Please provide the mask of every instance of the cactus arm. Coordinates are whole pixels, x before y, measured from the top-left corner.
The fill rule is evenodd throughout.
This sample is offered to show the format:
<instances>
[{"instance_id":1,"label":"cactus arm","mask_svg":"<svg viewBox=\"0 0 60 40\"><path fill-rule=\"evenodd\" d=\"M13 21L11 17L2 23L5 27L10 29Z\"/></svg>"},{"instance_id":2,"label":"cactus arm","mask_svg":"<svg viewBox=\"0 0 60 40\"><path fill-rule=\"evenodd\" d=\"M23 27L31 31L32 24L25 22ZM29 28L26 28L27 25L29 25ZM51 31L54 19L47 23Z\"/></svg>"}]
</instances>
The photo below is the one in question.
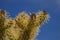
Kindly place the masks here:
<instances>
[{"instance_id":1,"label":"cactus arm","mask_svg":"<svg viewBox=\"0 0 60 40\"><path fill-rule=\"evenodd\" d=\"M23 33L22 38L21 40L30 40L30 34L32 30L32 25L33 27L34 23L35 20L28 19L30 20L28 26L27 24L27 29L25 29Z\"/></svg>"},{"instance_id":2,"label":"cactus arm","mask_svg":"<svg viewBox=\"0 0 60 40\"><path fill-rule=\"evenodd\" d=\"M17 16L15 20L16 20L16 23L20 28L25 29L26 29L29 22L28 23L29 19L29 16L24 12L23 12Z\"/></svg>"},{"instance_id":3,"label":"cactus arm","mask_svg":"<svg viewBox=\"0 0 60 40\"><path fill-rule=\"evenodd\" d=\"M27 30L26 28L23 34L22 40L34 40L38 32L40 26L38 26L45 22L48 18L48 14L43 12L41 13L38 15L37 14L35 19L34 20L34 16L30 18L30 21L28 25ZM31 18L32 18L32 19L31 20Z\"/></svg>"},{"instance_id":4,"label":"cactus arm","mask_svg":"<svg viewBox=\"0 0 60 40\"><path fill-rule=\"evenodd\" d=\"M48 16L47 11L46 13L43 11L38 13L40 14L38 15L36 15L36 18L33 25L33 22L31 27L30 25L31 30L30 28L31 31L30 34L30 40L34 40L38 34L39 29L42 24L47 21L49 17ZM39 27L39 25L40 25L40 26Z\"/></svg>"},{"instance_id":5,"label":"cactus arm","mask_svg":"<svg viewBox=\"0 0 60 40\"><path fill-rule=\"evenodd\" d=\"M16 20L16 24L17 24L19 28L20 26L21 31L20 29L20 34L18 40L24 40L22 38L23 34L25 31L26 28L27 30L27 26L29 22L29 17L26 13L25 15L25 12L22 12L19 16L17 16Z\"/></svg>"}]
</instances>

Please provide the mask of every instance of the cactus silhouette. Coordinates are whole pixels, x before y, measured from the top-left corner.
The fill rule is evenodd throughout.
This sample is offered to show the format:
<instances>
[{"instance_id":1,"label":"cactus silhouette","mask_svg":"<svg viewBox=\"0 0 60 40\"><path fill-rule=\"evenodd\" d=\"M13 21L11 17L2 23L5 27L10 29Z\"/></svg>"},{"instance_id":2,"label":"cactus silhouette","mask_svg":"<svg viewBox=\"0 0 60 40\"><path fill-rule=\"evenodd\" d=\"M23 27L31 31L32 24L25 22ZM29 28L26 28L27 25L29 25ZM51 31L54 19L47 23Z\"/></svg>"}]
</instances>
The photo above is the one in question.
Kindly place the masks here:
<instances>
[{"instance_id":1,"label":"cactus silhouette","mask_svg":"<svg viewBox=\"0 0 60 40\"><path fill-rule=\"evenodd\" d=\"M33 13L30 15L29 15L24 12L21 13L13 19L14 18L9 18L6 12L7 11L1 10L0 11L0 40L35 40L36 36L37 36L39 29L42 24L48 20L49 16L47 12L45 11L41 11L35 14Z\"/></svg>"}]
</instances>

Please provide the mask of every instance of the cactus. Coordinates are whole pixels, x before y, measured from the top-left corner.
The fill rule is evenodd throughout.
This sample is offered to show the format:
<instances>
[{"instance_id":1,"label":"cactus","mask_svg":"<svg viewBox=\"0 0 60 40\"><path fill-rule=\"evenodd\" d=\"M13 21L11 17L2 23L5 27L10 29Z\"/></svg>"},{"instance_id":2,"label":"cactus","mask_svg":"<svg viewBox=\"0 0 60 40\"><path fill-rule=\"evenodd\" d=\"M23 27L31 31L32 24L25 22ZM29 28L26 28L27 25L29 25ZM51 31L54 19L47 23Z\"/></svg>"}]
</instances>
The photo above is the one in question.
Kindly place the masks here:
<instances>
[{"instance_id":1,"label":"cactus","mask_svg":"<svg viewBox=\"0 0 60 40\"><path fill-rule=\"evenodd\" d=\"M47 12L45 11L41 11L35 14L33 13L30 15L29 15L24 12L20 13L18 16L13 19L8 17L6 11L2 10L0 10L0 40L35 40L36 37L38 33L39 29L42 24L48 20L49 16Z\"/></svg>"}]
</instances>

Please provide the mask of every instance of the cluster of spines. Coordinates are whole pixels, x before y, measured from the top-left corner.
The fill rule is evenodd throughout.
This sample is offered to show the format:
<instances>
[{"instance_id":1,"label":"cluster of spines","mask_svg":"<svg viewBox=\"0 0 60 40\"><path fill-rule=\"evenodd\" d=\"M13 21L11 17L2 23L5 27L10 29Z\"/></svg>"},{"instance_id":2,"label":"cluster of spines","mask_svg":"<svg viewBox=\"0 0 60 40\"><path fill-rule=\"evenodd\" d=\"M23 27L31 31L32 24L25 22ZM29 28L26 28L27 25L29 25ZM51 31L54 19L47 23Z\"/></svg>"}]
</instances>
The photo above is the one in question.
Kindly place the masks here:
<instances>
[{"instance_id":1,"label":"cluster of spines","mask_svg":"<svg viewBox=\"0 0 60 40\"><path fill-rule=\"evenodd\" d=\"M35 40L35 38L37 34L40 26L39 25L43 24L46 21L48 20L49 17L48 17L48 15L46 11L41 11L36 14L33 13L33 14L29 15L24 12L20 13L15 19L9 18L6 16L6 14L4 10L0 10L0 14L1 16L0 16L0 20L1 21L0 24L1 24L0 28L1 28L0 31L4 31L4 33L2 32L1 33L3 33L2 35L0 34L0 38L1 40L6 40L6 36L8 36L8 38L9 40ZM4 24L1 24L1 23L4 23ZM1 26L4 25L4 26ZM4 27L2 28L2 27ZM3 28L5 28L3 29ZM4 35L5 34L5 36ZM2 30L1 29L2 29Z\"/></svg>"}]
</instances>

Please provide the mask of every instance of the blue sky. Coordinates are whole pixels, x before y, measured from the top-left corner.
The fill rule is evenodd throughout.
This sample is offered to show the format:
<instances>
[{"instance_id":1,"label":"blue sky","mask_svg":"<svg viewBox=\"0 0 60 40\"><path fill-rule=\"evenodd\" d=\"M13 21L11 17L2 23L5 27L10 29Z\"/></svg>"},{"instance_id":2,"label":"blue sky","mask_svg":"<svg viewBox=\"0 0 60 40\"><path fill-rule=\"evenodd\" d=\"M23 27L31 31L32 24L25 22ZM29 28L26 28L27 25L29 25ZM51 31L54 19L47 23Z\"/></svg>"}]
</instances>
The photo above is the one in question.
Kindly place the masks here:
<instances>
[{"instance_id":1,"label":"blue sky","mask_svg":"<svg viewBox=\"0 0 60 40\"><path fill-rule=\"evenodd\" d=\"M17 15L19 14L19 12L25 11L29 13L30 11L31 13L34 12L35 13L39 11L40 10L45 10L49 13L51 17L49 22L43 25L42 26L40 29L41 31L37 37L36 39L39 40L60 40L60 0L0 0L0 9L3 9L7 11L8 12L10 12L7 14L11 15L12 19L13 18Z\"/></svg>"}]
</instances>

